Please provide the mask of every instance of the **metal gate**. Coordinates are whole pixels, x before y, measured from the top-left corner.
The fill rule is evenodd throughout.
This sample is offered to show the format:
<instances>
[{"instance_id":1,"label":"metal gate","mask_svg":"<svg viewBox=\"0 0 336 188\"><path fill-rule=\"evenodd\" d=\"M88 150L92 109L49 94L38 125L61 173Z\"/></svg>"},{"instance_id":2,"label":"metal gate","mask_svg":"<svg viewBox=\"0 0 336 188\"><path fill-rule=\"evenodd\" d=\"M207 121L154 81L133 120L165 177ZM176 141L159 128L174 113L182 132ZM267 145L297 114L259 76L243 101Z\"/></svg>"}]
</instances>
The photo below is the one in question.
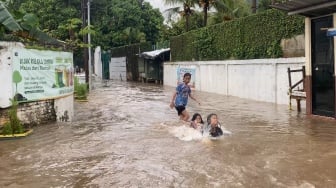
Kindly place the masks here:
<instances>
[{"instance_id":1,"label":"metal gate","mask_svg":"<svg viewBox=\"0 0 336 188\"><path fill-rule=\"evenodd\" d=\"M101 56L102 66L102 78L105 79L109 79L110 77L109 71L109 67L110 59L111 59L110 54L106 52L102 52Z\"/></svg>"},{"instance_id":2,"label":"metal gate","mask_svg":"<svg viewBox=\"0 0 336 188\"><path fill-rule=\"evenodd\" d=\"M115 80L121 80L126 81L126 57L120 57L116 58L111 58L111 61L109 67L109 71L110 79Z\"/></svg>"}]
</instances>

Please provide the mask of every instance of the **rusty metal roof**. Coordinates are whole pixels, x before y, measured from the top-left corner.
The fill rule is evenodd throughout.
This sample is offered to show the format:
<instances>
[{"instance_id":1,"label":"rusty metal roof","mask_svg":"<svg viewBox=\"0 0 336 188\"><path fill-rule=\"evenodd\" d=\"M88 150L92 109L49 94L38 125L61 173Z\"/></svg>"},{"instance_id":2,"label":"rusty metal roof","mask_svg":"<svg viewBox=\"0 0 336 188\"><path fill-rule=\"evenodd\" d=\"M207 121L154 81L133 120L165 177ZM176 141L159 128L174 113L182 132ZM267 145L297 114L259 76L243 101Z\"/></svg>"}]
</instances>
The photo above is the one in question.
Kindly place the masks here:
<instances>
[{"instance_id":1,"label":"rusty metal roof","mask_svg":"<svg viewBox=\"0 0 336 188\"><path fill-rule=\"evenodd\" d=\"M336 12L336 1L334 0L285 0L280 3L276 3L272 5L271 6L271 7L282 10L287 11L289 15L292 15L297 14L309 17L317 17L319 16L331 14Z\"/></svg>"}]
</instances>

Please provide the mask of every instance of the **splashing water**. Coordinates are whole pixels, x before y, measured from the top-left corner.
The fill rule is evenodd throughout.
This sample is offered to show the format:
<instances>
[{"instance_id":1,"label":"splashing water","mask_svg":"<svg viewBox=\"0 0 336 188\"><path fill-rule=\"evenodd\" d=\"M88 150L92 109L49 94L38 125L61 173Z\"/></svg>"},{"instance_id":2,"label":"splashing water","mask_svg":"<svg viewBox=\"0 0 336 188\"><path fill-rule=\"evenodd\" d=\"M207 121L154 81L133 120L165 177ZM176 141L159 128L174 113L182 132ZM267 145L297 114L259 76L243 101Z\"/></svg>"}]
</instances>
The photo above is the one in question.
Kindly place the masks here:
<instances>
[{"instance_id":1,"label":"splashing water","mask_svg":"<svg viewBox=\"0 0 336 188\"><path fill-rule=\"evenodd\" d=\"M176 125L178 126L173 126L169 128L169 132L173 135L179 139L183 141L201 140L206 141L204 140L214 139L218 139L222 138L227 135L231 135L232 133L224 128L225 127L221 126L222 132L223 130L223 135L218 137L212 137L210 136L208 130L207 132L203 132L200 130L192 128L187 122L183 122L179 124Z\"/></svg>"}]
</instances>

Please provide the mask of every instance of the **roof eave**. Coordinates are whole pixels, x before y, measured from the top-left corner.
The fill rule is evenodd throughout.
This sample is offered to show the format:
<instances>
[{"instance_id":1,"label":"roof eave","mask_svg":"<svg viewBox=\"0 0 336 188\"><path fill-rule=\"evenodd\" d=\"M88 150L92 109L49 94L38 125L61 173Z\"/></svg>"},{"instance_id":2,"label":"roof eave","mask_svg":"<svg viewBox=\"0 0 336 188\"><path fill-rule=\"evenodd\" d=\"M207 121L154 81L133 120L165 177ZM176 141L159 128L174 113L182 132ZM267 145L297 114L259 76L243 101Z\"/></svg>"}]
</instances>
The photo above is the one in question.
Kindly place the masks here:
<instances>
[{"instance_id":1,"label":"roof eave","mask_svg":"<svg viewBox=\"0 0 336 188\"><path fill-rule=\"evenodd\" d=\"M293 15L297 14L307 16L309 17L314 15L311 13L314 11L322 10L320 9L326 9L333 6L336 6L336 1L327 2L313 3L308 4L304 6L298 6L299 2L294 0L292 1L287 1L283 3L278 3L270 6L273 8L279 9L284 11L288 12L288 15Z\"/></svg>"}]
</instances>

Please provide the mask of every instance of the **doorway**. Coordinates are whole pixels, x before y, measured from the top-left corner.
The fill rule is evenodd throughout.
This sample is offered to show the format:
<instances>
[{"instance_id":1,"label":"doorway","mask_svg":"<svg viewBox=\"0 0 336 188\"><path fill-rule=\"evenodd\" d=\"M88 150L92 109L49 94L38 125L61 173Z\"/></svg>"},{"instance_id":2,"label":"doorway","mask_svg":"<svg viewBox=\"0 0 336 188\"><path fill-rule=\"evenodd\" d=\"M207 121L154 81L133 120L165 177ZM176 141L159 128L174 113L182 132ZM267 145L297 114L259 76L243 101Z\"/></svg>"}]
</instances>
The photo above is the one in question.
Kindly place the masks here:
<instances>
[{"instance_id":1,"label":"doorway","mask_svg":"<svg viewBox=\"0 0 336 188\"><path fill-rule=\"evenodd\" d=\"M312 19L311 27L312 35L312 113L316 115L335 117L335 97L334 64L334 37L327 37L327 32L325 28L333 28L333 16L328 16L315 19Z\"/></svg>"}]
</instances>

